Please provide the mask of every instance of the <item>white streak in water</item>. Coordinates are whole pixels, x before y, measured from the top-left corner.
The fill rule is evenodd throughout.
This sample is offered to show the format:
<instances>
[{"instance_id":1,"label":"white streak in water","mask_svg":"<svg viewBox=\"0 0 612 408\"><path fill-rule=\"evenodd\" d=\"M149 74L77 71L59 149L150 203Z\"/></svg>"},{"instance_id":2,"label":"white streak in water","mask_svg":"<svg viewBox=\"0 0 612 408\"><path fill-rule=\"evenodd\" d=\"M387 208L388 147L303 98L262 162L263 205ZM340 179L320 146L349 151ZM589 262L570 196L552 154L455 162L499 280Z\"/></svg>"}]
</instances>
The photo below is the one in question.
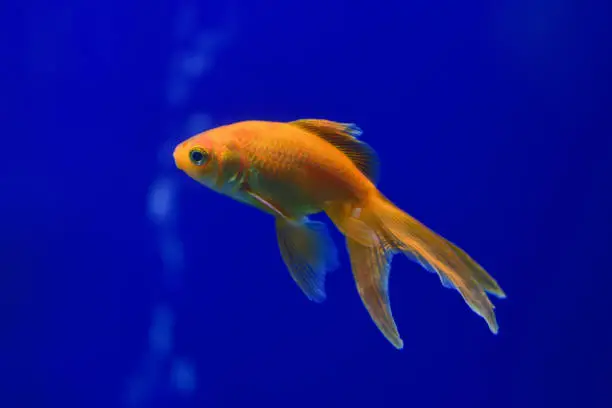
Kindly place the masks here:
<instances>
[{"instance_id":1,"label":"white streak in water","mask_svg":"<svg viewBox=\"0 0 612 408\"><path fill-rule=\"evenodd\" d=\"M197 383L196 369L187 357L176 355L174 347L175 326L175 312L172 305L174 296L181 288L185 265L183 247L178 235L176 219L178 212L178 184L174 182L178 175L172 160L172 148L180 140L211 127L210 117L206 113L194 112L178 123L168 123L169 140L162 144L159 154L159 172L149 189L147 211L150 221L155 225L164 274L163 286L164 300L153 307L147 347L139 366L128 382L124 403L129 407L147 407L160 402L159 396L174 398L187 397L196 389ZM169 108L185 108L189 103L194 83L213 68L215 55L218 49L227 43L233 27L220 31L205 31L198 28L197 3L184 6L178 14L176 24L176 42L183 47L178 49L170 62L170 73L165 94Z\"/></svg>"}]
</instances>

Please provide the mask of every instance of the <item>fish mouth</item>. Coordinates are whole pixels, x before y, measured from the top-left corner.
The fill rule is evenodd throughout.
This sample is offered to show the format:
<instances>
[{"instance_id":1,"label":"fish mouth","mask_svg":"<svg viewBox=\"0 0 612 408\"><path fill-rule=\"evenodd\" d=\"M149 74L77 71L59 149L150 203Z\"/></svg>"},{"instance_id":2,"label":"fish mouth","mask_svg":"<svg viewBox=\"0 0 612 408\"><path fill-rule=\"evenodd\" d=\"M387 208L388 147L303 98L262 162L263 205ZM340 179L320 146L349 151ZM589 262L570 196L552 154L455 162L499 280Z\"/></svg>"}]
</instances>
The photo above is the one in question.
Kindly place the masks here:
<instances>
[{"instance_id":1,"label":"fish mouth","mask_svg":"<svg viewBox=\"0 0 612 408\"><path fill-rule=\"evenodd\" d=\"M175 165L177 168L182 170L181 162L179 158L178 149L178 147L174 149L173 154L173 158Z\"/></svg>"}]
</instances>

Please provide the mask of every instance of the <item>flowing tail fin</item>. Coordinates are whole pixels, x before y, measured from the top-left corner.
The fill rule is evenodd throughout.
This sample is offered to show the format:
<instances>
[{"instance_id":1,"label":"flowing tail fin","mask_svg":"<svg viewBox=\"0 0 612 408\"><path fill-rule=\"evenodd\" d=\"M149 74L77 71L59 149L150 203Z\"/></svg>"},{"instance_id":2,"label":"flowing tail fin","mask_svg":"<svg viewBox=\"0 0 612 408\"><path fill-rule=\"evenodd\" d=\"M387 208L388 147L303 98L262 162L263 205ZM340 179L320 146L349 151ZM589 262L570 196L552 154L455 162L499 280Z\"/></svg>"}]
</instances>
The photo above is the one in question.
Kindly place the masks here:
<instances>
[{"instance_id":1,"label":"flowing tail fin","mask_svg":"<svg viewBox=\"0 0 612 408\"><path fill-rule=\"evenodd\" d=\"M384 245L380 242L375 245L367 246L347 236L346 242L350 257L351 265L357 288L361 298L372 319L383 334L397 349L403 348L403 343L392 315L390 305L388 291L388 281L390 270L392 253L385 251Z\"/></svg>"},{"instance_id":2,"label":"flowing tail fin","mask_svg":"<svg viewBox=\"0 0 612 408\"><path fill-rule=\"evenodd\" d=\"M486 293L492 294L503 299L505 294L498 284L485 270L460 248L445 239L397 207L376 191L364 205L355 207L346 204L332 205L326 209L327 214L341 231L346 235L353 271L361 297L372 318L382 332L396 347L401 348L402 344L391 314L388 296L387 284L391 258L396 253L401 253L420 264L427 270L438 274L444 286L457 289L463 298L473 311L484 318L493 334L498 332L498 326L494 312L494 307Z\"/></svg>"}]
</instances>

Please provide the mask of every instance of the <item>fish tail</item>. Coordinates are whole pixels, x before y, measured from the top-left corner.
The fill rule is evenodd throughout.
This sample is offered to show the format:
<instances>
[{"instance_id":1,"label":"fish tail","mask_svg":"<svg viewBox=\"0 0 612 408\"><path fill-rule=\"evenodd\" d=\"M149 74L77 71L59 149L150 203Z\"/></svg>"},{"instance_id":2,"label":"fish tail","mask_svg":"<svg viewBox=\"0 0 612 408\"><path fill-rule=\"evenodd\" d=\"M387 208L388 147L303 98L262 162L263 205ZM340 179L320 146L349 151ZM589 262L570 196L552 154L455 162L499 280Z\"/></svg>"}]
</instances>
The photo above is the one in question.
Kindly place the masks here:
<instances>
[{"instance_id":1,"label":"fish tail","mask_svg":"<svg viewBox=\"0 0 612 408\"><path fill-rule=\"evenodd\" d=\"M325 284L326 274L339 266L337 250L325 224L305 218L299 222L291 221L281 217L276 217L276 228L278 243L282 258L293 279L307 297L312 301L321 302L326 299Z\"/></svg>"},{"instance_id":2,"label":"fish tail","mask_svg":"<svg viewBox=\"0 0 612 408\"><path fill-rule=\"evenodd\" d=\"M351 266L357 288L363 303L377 327L390 342L398 349L403 348L403 342L400 336L391 311L388 292L388 281L390 270L392 253L385 249L385 245L381 240L372 245L365 245L357 240L347 236L346 243L349 254Z\"/></svg>"},{"instance_id":3,"label":"fish tail","mask_svg":"<svg viewBox=\"0 0 612 408\"><path fill-rule=\"evenodd\" d=\"M332 220L345 235L357 286L362 299L372 318L384 335L399 349L403 345L392 317L387 288L391 259L394 254L401 253L421 265L427 270L438 274L443 285L450 288L455 288L474 312L484 318L493 333L498 333L498 328L493 305L486 294L489 293L503 299L506 295L498 284L483 268L461 249L401 210L376 190L364 203L357 205L340 204L331 207L326 211Z\"/></svg>"}]
</instances>

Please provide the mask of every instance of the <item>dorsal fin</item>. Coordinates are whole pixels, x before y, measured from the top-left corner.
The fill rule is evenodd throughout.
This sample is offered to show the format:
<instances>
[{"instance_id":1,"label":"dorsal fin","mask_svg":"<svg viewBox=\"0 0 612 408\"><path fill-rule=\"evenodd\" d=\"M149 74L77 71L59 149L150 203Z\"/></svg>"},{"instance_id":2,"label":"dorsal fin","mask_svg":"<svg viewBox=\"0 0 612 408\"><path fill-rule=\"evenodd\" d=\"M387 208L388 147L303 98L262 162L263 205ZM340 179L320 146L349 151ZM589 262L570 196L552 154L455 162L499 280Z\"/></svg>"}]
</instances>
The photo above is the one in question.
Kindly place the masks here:
<instances>
[{"instance_id":1,"label":"dorsal fin","mask_svg":"<svg viewBox=\"0 0 612 408\"><path fill-rule=\"evenodd\" d=\"M379 174L379 161L376 152L367 144L357 138L363 133L358 126L352 123L342 123L319 119L300 119L289 123L317 135L330 143L345 154L356 166L359 170L375 184L378 182Z\"/></svg>"}]
</instances>

